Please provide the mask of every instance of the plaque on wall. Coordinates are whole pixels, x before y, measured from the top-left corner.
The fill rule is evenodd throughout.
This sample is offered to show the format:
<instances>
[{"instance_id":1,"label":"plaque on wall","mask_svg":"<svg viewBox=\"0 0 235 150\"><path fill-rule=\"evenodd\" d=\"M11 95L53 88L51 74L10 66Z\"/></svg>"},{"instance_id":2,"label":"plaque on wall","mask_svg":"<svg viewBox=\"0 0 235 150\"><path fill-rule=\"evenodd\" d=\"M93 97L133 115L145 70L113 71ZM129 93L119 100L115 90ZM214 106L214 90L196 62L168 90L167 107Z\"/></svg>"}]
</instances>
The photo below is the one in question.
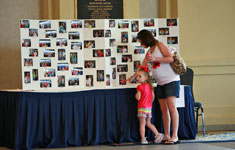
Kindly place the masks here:
<instances>
[{"instance_id":1,"label":"plaque on wall","mask_svg":"<svg viewBox=\"0 0 235 150\"><path fill-rule=\"evenodd\" d=\"M76 0L77 4L77 18L80 19L123 19L123 0Z\"/></svg>"}]
</instances>

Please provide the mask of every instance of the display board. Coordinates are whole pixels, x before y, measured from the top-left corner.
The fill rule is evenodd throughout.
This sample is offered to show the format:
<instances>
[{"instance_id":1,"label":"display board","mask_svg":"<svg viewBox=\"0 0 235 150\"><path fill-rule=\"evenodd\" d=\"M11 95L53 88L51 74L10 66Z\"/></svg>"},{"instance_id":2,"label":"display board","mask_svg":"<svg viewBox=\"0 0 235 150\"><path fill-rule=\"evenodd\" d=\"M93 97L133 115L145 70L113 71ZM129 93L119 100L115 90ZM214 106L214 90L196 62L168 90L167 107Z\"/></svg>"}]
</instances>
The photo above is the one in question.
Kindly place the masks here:
<instances>
[{"instance_id":1,"label":"display board","mask_svg":"<svg viewBox=\"0 0 235 150\"><path fill-rule=\"evenodd\" d=\"M154 19L98 19L76 20L20 20L21 42L22 77L23 90L54 89L83 89L112 88L119 87L117 88L136 87L136 83L127 83L126 81L137 69L144 57L147 50L140 46L136 39L137 34L140 30L145 29L150 30L157 39L169 46L170 50L174 49L179 52L178 19Z\"/></svg>"}]
</instances>

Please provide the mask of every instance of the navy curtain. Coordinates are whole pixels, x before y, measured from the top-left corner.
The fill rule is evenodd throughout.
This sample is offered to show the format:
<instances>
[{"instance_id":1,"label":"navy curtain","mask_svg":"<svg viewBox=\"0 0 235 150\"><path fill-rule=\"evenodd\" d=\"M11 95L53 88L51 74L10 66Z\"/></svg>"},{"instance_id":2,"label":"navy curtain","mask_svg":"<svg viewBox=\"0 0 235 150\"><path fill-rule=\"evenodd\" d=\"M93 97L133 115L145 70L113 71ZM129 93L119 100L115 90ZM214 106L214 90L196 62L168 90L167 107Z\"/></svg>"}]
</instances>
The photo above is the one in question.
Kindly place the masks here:
<instances>
[{"instance_id":1,"label":"navy curtain","mask_svg":"<svg viewBox=\"0 0 235 150\"><path fill-rule=\"evenodd\" d=\"M136 89L132 88L128 89L94 90L89 91L48 93L30 92L14 92L0 91L0 146L4 146L9 148L22 149L26 149L44 147L62 147L88 145L94 145L129 142L136 142L140 140L139 131L139 122L137 116L137 102L135 98ZM194 139L196 135L195 118L193 112L193 101L189 91L189 96L186 101L186 107L178 109L180 117L179 139ZM159 130L162 131L161 115L158 102L156 99L153 105L153 116L152 121ZM148 129L146 133L149 140L153 140L153 135ZM185 92L185 96L187 96L188 92Z\"/></svg>"}]
</instances>

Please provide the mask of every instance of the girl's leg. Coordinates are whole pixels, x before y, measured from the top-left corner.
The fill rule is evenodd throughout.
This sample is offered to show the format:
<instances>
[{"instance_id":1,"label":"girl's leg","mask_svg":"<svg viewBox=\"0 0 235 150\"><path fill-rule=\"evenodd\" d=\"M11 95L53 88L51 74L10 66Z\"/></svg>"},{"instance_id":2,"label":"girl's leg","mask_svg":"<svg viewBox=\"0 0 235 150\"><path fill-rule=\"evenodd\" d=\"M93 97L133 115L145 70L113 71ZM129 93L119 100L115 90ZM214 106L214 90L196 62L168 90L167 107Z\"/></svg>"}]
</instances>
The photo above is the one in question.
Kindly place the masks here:
<instances>
[{"instance_id":1,"label":"girl's leg","mask_svg":"<svg viewBox=\"0 0 235 150\"><path fill-rule=\"evenodd\" d=\"M156 128L151 122L151 118L147 117L146 120L146 124L149 129L150 127L150 129L154 134L155 136L158 135L159 132L158 132Z\"/></svg>"},{"instance_id":2,"label":"girl's leg","mask_svg":"<svg viewBox=\"0 0 235 150\"><path fill-rule=\"evenodd\" d=\"M147 128L148 126L153 133L154 133L155 137L154 142L156 143L160 143L162 140L164 136L164 135L158 132L156 128L151 122L151 118L149 117L146 118L146 122Z\"/></svg>"},{"instance_id":3,"label":"girl's leg","mask_svg":"<svg viewBox=\"0 0 235 150\"><path fill-rule=\"evenodd\" d=\"M170 117L168 108L167 104L167 100L165 99L159 99L160 108L162 113L162 117L164 129L164 139L162 140L168 140L168 139L170 136Z\"/></svg>"},{"instance_id":4,"label":"girl's leg","mask_svg":"<svg viewBox=\"0 0 235 150\"><path fill-rule=\"evenodd\" d=\"M172 137L167 141L178 141L178 134L179 118L178 111L176 107L176 97L172 96L171 97L167 97L167 103L168 107L171 117L173 130L172 133Z\"/></svg>"},{"instance_id":5,"label":"girl's leg","mask_svg":"<svg viewBox=\"0 0 235 150\"><path fill-rule=\"evenodd\" d=\"M145 119L147 118L144 117L139 117L140 125L140 129L139 130L141 138L141 142L143 140L145 140L145 127L146 123Z\"/></svg>"}]
</instances>

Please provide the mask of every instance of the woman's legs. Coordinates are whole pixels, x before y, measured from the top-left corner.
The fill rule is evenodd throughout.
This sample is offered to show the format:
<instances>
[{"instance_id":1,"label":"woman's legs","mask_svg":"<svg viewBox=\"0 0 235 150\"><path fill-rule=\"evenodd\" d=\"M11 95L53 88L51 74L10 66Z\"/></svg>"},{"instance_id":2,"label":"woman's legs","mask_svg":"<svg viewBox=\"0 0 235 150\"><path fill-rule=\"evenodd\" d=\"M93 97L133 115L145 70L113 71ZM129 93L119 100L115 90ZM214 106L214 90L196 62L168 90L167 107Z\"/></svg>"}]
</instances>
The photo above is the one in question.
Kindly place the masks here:
<instances>
[{"instance_id":1,"label":"woman's legs","mask_svg":"<svg viewBox=\"0 0 235 150\"><path fill-rule=\"evenodd\" d=\"M170 117L168 108L167 104L167 100L165 99L159 99L160 108L162 113L162 117L164 129L164 139L162 140L168 140L168 139L170 136Z\"/></svg>"},{"instance_id":2,"label":"woman's legs","mask_svg":"<svg viewBox=\"0 0 235 150\"><path fill-rule=\"evenodd\" d=\"M176 107L176 97L174 96L170 96L172 97L167 97L167 106L169 110L171 118L172 124L173 129L171 138L167 141L177 141L178 139L178 134L179 118L178 111Z\"/></svg>"}]
</instances>

